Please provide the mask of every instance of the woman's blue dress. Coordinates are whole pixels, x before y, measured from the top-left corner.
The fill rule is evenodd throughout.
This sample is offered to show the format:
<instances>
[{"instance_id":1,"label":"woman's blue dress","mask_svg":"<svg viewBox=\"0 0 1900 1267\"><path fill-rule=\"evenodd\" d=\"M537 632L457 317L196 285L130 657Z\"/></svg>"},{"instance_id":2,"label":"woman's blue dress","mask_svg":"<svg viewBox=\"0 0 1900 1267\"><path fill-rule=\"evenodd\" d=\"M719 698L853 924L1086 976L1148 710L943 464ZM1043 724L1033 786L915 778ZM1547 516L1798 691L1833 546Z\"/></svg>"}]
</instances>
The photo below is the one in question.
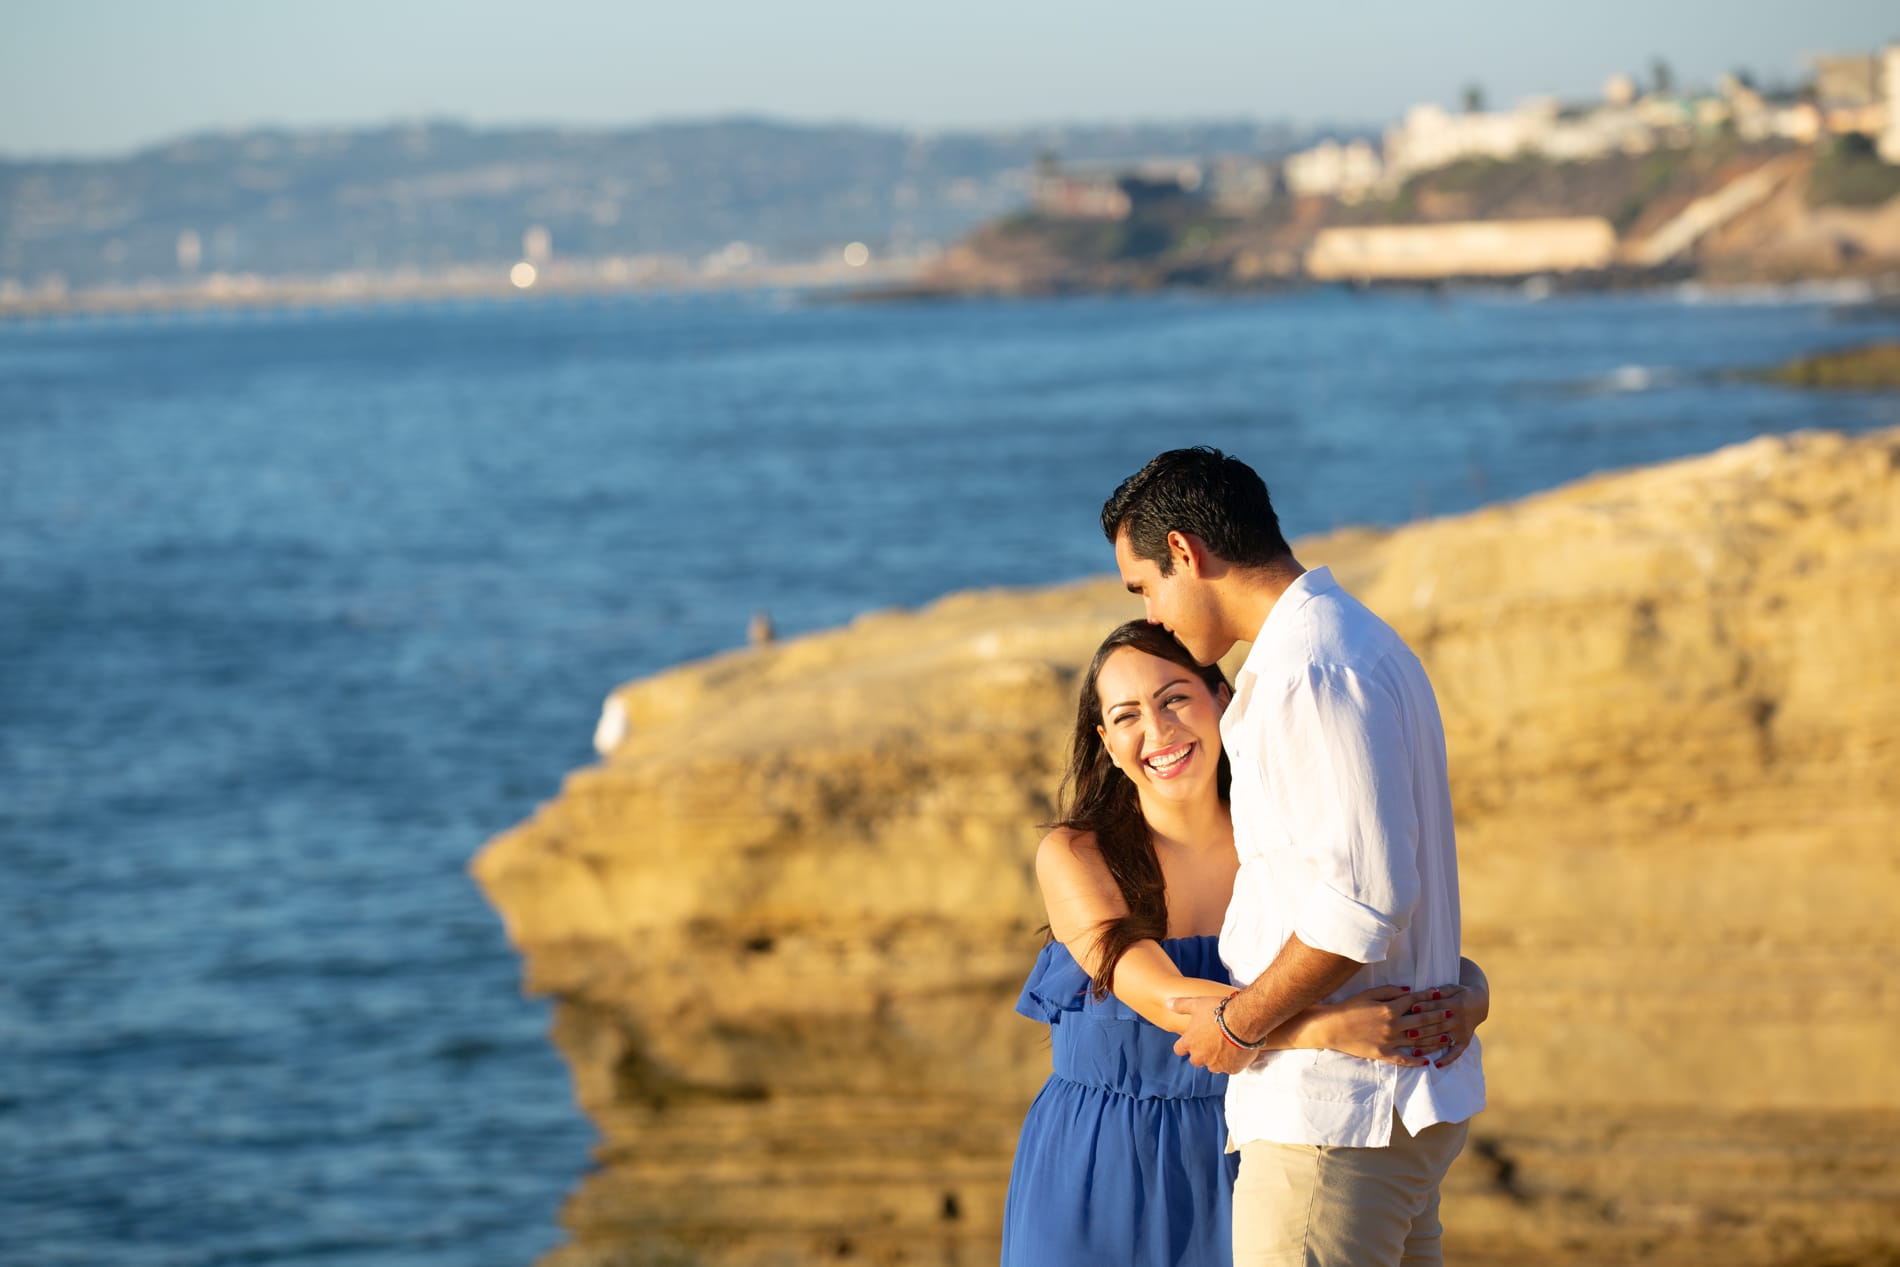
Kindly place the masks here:
<instances>
[{"instance_id":1,"label":"woman's blue dress","mask_svg":"<svg viewBox=\"0 0 1900 1267\"><path fill-rule=\"evenodd\" d=\"M1018 1142L1006 1201L1002 1259L1003 1267L1224 1267L1231 1263L1231 1196L1239 1156L1225 1154L1224 1076L1195 1067L1172 1051L1176 1036L1147 1021L1111 995L1099 1002L1090 997L1089 977L1060 943L1042 950L1018 1001L1017 1012L1050 1025L1054 1070L1027 1113ZM1186 977L1226 980L1215 936L1166 939L1162 947Z\"/></svg>"}]
</instances>

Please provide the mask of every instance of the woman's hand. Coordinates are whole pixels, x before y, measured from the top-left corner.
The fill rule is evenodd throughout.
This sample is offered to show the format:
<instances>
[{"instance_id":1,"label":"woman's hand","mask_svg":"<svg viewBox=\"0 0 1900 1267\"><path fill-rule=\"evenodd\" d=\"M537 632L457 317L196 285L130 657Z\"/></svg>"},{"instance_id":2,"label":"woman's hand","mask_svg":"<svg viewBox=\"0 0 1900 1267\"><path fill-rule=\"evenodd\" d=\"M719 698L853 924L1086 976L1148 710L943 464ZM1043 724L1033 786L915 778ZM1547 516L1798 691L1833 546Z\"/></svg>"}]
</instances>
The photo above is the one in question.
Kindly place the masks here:
<instances>
[{"instance_id":1,"label":"woman's hand","mask_svg":"<svg viewBox=\"0 0 1900 1267\"><path fill-rule=\"evenodd\" d=\"M1362 1058L1412 1067L1446 1067L1466 1050L1477 1025L1488 1015L1488 992L1456 985L1447 985L1411 992L1395 986L1374 987L1334 1004L1316 1008L1316 1044Z\"/></svg>"}]
</instances>

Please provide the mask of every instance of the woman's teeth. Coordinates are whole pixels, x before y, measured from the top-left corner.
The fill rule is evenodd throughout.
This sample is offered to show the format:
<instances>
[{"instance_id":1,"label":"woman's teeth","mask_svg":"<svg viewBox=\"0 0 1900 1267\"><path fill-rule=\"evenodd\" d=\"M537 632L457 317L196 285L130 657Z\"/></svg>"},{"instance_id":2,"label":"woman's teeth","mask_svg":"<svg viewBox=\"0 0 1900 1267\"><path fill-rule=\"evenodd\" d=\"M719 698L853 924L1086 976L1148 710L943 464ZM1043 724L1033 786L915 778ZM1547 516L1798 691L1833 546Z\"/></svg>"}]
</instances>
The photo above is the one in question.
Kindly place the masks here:
<instances>
[{"instance_id":1,"label":"woman's teeth","mask_svg":"<svg viewBox=\"0 0 1900 1267\"><path fill-rule=\"evenodd\" d=\"M1190 744L1168 751L1146 759L1145 762L1154 773L1165 776L1187 758L1193 750L1194 745Z\"/></svg>"}]
</instances>

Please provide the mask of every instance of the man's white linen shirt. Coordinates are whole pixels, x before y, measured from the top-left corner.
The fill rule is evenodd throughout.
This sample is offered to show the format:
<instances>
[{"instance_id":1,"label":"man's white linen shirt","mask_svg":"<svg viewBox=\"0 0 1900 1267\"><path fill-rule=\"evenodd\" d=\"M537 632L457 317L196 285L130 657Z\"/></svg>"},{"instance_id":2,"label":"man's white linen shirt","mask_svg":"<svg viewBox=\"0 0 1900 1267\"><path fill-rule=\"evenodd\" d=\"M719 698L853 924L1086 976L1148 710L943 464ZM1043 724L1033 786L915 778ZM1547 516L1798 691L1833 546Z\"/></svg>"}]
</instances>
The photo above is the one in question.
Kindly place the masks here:
<instances>
[{"instance_id":1,"label":"man's white linen shirt","mask_svg":"<svg viewBox=\"0 0 1900 1267\"><path fill-rule=\"evenodd\" d=\"M1424 667L1394 631L1318 567L1298 577L1273 606L1239 673L1220 727L1232 770L1231 807L1240 865L1219 946L1234 981L1248 984L1266 970L1289 937L1367 965L1326 1001L1384 984L1424 988L1458 981L1461 937L1457 868L1443 725ZM1400 1067L1321 1049L1268 1052L1228 1082L1226 1109L1231 1141L1371 1147L1389 1144L1394 1111L1413 1134L1432 1124L1465 1120L1485 1106L1480 1047L1476 1039L1448 1069Z\"/></svg>"}]
</instances>

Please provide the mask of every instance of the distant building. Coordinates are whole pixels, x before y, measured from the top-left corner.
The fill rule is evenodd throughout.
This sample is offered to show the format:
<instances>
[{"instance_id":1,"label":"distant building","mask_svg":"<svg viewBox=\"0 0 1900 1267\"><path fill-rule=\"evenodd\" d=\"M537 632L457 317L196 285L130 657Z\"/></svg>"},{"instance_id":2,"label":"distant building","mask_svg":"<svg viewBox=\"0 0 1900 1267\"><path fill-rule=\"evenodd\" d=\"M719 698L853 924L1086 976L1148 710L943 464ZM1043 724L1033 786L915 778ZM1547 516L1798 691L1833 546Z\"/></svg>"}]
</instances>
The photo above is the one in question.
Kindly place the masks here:
<instances>
[{"instance_id":1,"label":"distant building","mask_svg":"<svg viewBox=\"0 0 1900 1267\"><path fill-rule=\"evenodd\" d=\"M1548 117L1531 135L1529 149L1557 161L1589 161L1617 153L1641 154L1654 150L1662 139L1686 127L1684 115L1672 111L1659 129L1657 117L1645 110L1645 102L1621 105L1607 105L1600 109L1560 113Z\"/></svg>"},{"instance_id":2,"label":"distant building","mask_svg":"<svg viewBox=\"0 0 1900 1267\"><path fill-rule=\"evenodd\" d=\"M1872 54L1822 55L1811 60L1814 71L1814 98L1823 108L1868 106L1880 103L1883 99L1880 55Z\"/></svg>"},{"instance_id":3,"label":"distant building","mask_svg":"<svg viewBox=\"0 0 1900 1267\"><path fill-rule=\"evenodd\" d=\"M1886 114L1877 142L1878 152L1887 163L1900 164L1900 44L1886 46L1881 55L1883 102Z\"/></svg>"},{"instance_id":4,"label":"distant building","mask_svg":"<svg viewBox=\"0 0 1900 1267\"><path fill-rule=\"evenodd\" d=\"M1792 94L1783 94L1772 98L1730 76L1723 76L1719 83L1719 93L1729 112L1729 118L1738 136L1747 141L1786 139L1809 144L1820 134L1820 115L1812 103Z\"/></svg>"},{"instance_id":5,"label":"distant building","mask_svg":"<svg viewBox=\"0 0 1900 1267\"><path fill-rule=\"evenodd\" d=\"M1825 55L1812 60L1815 72L1813 102L1819 113L1822 131L1835 135L1858 133L1878 137L1886 127L1890 114L1888 97L1891 90L1884 74L1884 54Z\"/></svg>"},{"instance_id":6,"label":"distant building","mask_svg":"<svg viewBox=\"0 0 1900 1267\"><path fill-rule=\"evenodd\" d=\"M1218 210L1227 214L1242 215L1261 210L1286 192L1281 165L1260 158L1241 156L1225 156L1214 161L1209 174L1208 189L1210 202Z\"/></svg>"},{"instance_id":7,"label":"distant building","mask_svg":"<svg viewBox=\"0 0 1900 1267\"><path fill-rule=\"evenodd\" d=\"M1126 219L1132 210L1132 202L1127 193L1121 189L1119 176L1089 176L1054 173L1036 177L1033 195L1033 207L1037 213L1051 218L1112 221Z\"/></svg>"},{"instance_id":8,"label":"distant building","mask_svg":"<svg viewBox=\"0 0 1900 1267\"><path fill-rule=\"evenodd\" d=\"M1379 185L1384 169L1378 154L1366 140L1357 139L1344 144L1329 139L1309 149L1289 156L1284 162L1284 178L1288 190L1292 195L1332 197L1348 203L1359 201Z\"/></svg>"},{"instance_id":9,"label":"distant building","mask_svg":"<svg viewBox=\"0 0 1900 1267\"><path fill-rule=\"evenodd\" d=\"M1045 162L1039 165L1032 190L1032 206L1041 215L1063 219L1123 220L1138 212L1168 203L1199 198L1206 178L1199 161L1167 158L1148 159L1102 161L1073 165Z\"/></svg>"},{"instance_id":10,"label":"distant building","mask_svg":"<svg viewBox=\"0 0 1900 1267\"><path fill-rule=\"evenodd\" d=\"M1396 184L1413 174L1476 158L1507 160L1536 147L1539 139L1559 112L1554 100L1537 99L1509 112L1471 112L1453 114L1434 104L1412 106L1402 124L1386 132L1383 148L1387 178Z\"/></svg>"}]
</instances>

